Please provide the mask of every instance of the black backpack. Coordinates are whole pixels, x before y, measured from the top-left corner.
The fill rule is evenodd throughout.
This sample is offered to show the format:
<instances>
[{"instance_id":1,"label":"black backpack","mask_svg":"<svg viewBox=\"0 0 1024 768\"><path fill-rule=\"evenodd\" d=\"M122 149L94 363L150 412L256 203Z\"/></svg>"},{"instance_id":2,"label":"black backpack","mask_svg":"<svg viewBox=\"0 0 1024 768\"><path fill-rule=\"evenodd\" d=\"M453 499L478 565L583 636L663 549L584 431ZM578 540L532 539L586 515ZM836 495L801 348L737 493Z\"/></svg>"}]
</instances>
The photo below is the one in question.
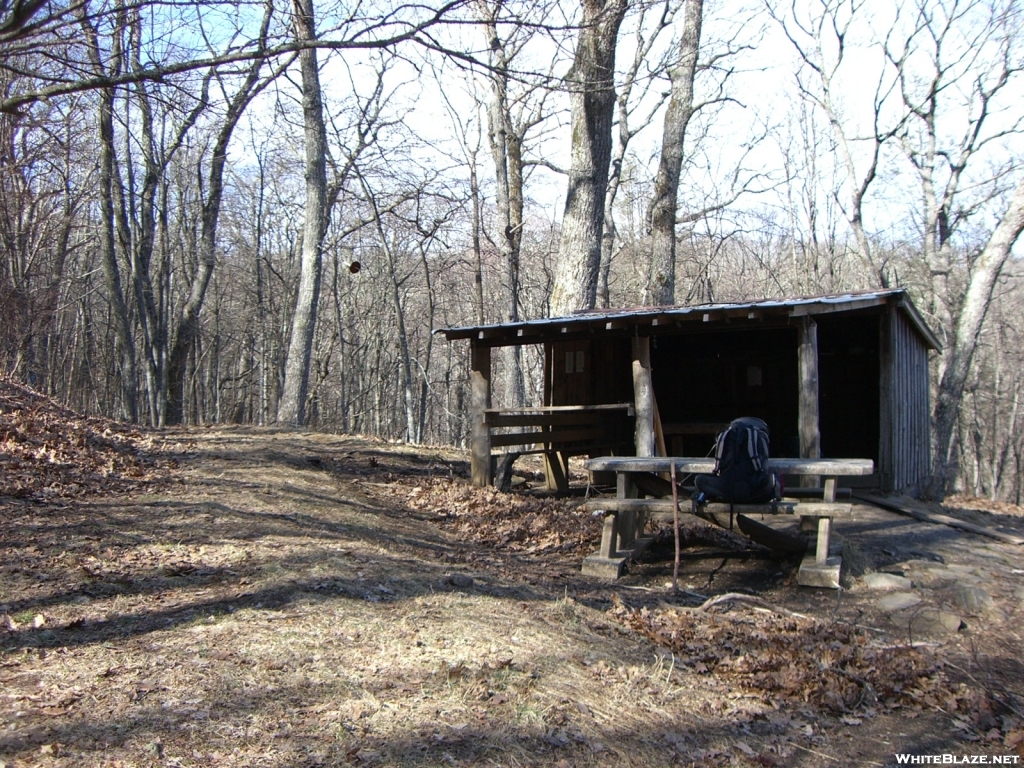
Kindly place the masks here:
<instances>
[{"instance_id":1,"label":"black backpack","mask_svg":"<svg viewBox=\"0 0 1024 768\"><path fill-rule=\"evenodd\" d=\"M732 421L728 429L717 436L715 454L716 461L713 475L698 475L695 480L698 490L710 499L734 503L760 503L772 500L776 495L776 477L768 468L769 450L769 433L767 425L763 420L752 417L742 417Z\"/></svg>"}]
</instances>

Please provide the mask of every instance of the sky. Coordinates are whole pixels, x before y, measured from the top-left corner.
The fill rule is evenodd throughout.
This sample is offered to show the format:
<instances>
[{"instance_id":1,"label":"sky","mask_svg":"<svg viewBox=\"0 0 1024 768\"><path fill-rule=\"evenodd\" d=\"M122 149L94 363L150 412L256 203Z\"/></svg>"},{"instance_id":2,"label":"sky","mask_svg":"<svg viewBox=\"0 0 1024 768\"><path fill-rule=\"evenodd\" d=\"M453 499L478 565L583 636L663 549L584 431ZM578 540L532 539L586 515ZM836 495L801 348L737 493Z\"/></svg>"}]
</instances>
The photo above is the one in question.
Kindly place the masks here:
<instances>
[{"instance_id":1,"label":"sky","mask_svg":"<svg viewBox=\"0 0 1024 768\"><path fill-rule=\"evenodd\" d=\"M845 168L835 150L835 135L823 112L801 100L798 90L799 61L793 44L762 4L739 0L712 0L706 4L702 42L705 58L731 47L739 51L718 61L718 67L698 83L698 97L718 96L721 101L700 111L688 134L690 162L680 191L682 210L699 208L747 180L759 192L742 195L732 206L733 211L799 218L793 189L809 187L819 209L837 211L850 197ZM493 178L485 124L472 95L487 97L486 76L406 45L390 63L385 89L389 95L383 111L400 125L405 137L398 139L404 158L456 178L469 175L457 137L456 120L466 127L473 141L481 129L479 163L484 178ZM832 105L849 140L857 175L864 174L871 147L873 101L880 76L885 88L898 85L892 65L886 67L882 44L887 36L892 49L901 50L900 38L907 36L913 16L897 17L893 3L868 0L850 21L847 2L834 2L841 25L849 22L842 65L834 72ZM865 218L870 230L895 240L907 236L908 223L920 207L920 185L895 139L883 153L882 171L868 195ZM972 115L969 88L972 76L991 77L994 47L976 44L981 15L963 18L960 36L946 43L951 61L964 77L947 89L949 108L940 115L947 145L954 147ZM322 55L322 79L332 114L341 115L374 86L375 54L358 50ZM536 129L528 143L527 159L565 168L569 154L567 98L556 91L546 99L554 115ZM538 210L557 221L564 205L565 176L537 165L528 176L527 194ZM560 43L551 36L539 36L525 50L523 68L563 73L568 65L573 40L569 34ZM653 177L659 154L662 111L631 142L628 164L640 179ZM798 42L811 50L814 41L800 29L811 30L823 3L802 1L778 13ZM989 120L991 132L1005 130L1021 119L1022 84L1018 75L998 98L999 113ZM993 142L990 153L972 160L972 166L990 175L998 165L1022 156L1021 136L1014 134ZM268 93L250 119L263 130L273 130L274 100L295 101L295 87L283 82L278 93ZM632 58L638 14L629 16L620 35L618 66L623 70ZM463 27L446 31L448 43L477 51L483 38L476 28ZM909 56L910 90L918 90L928 69L926 45ZM669 84L662 77L637 104L633 119L648 113ZM880 127L895 127L902 106L893 90L886 101ZM822 48L826 70L837 58L836 36L826 35ZM677 28L663 32L654 54L673 51ZM787 174L813 175L818 183L785 185ZM993 205L980 216L990 228L999 212ZM805 66L800 79L814 92L818 84ZM818 144L815 153L804 152L804 141ZM1005 181L1016 180L1019 170L1011 167ZM986 190L980 187L964 199L971 201Z\"/></svg>"}]
</instances>

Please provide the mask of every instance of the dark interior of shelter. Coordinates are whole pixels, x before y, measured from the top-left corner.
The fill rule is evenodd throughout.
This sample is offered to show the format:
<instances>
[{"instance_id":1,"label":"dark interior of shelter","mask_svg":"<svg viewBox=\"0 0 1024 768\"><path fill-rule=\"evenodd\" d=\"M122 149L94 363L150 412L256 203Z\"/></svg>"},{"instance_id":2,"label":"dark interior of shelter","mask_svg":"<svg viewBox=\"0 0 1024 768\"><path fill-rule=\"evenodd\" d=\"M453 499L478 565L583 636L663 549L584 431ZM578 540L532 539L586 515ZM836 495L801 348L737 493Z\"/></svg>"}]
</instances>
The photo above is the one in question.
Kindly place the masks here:
<instances>
[{"instance_id":1,"label":"dark interior of shelter","mask_svg":"<svg viewBox=\"0 0 1024 768\"><path fill-rule=\"evenodd\" d=\"M651 358L653 384L669 456L704 456L713 450L715 430L740 415L761 417L770 427L772 455L799 458L798 330L795 326L742 329L699 330L655 335L652 339ZM818 317L819 393L819 423L822 455L835 458L870 458L878 463L880 424L879 357L880 316L876 313L857 316ZM553 405L632 401L633 393L630 372L630 339L558 343ZM696 424L710 425L702 431L693 431Z\"/></svg>"},{"instance_id":2,"label":"dark interior of shelter","mask_svg":"<svg viewBox=\"0 0 1024 768\"><path fill-rule=\"evenodd\" d=\"M770 426L772 455L799 458L797 329L789 327L692 333L656 337L651 350L653 382L670 455L703 456L713 447L714 438L706 434L674 434L673 424L727 422L738 416L759 416ZM879 461L879 317L818 318L820 434L822 455L834 458L869 458Z\"/></svg>"}]
</instances>

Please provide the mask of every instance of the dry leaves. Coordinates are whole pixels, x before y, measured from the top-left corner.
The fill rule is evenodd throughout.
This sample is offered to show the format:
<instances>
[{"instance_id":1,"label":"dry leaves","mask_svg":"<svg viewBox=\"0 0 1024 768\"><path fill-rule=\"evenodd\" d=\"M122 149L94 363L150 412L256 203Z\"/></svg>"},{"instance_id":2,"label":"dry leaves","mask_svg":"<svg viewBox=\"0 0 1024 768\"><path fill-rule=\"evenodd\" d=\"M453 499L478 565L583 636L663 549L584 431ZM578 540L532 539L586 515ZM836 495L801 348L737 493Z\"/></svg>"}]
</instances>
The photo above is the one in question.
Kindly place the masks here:
<instances>
[{"instance_id":1,"label":"dry leaves","mask_svg":"<svg viewBox=\"0 0 1024 768\"><path fill-rule=\"evenodd\" d=\"M84 417L57 404L52 400L6 378L0 378L0 496L30 499L38 501L78 496L93 492L121 492L153 477L168 461L159 461L152 440L129 427L104 419Z\"/></svg>"},{"instance_id":2,"label":"dry leaves","mask_svg":"<svg viewBox=\"0 0 1024 768\"><path fill-rule=\"evenodd\" d=\"M444 479L434 478L409 490L407 505L413 509L433 515L460 539L496 549L504 549L526 554L550 553L555 552L589 554L600 534L600 520L587 513L578 500L566 499L538 498L525 495L502 493L491 488L478 488Z\"/></svg>"},{"instance_id":3,"label":"dry leaves","mask_svg":"<svg viewBox=\"0 0 1024 768\"><path fill-rule=\"evenodd\" d=\"M850 713L860 712L872 716L879 711L903 710L909 717L924 709L956 713L964 729L986 741L1003 742L1022 725L1018 714L987 692L951 682L941 660L923 648L877 643L864 631L849 624L778 615L770 612L737 615L683 611L670 608L632 609L620 603L610 611L618 620L674 654L674 663L702 675L715 676L780 708L811 705L825 714L841 717L846 724L860 724Z\"/></svg>"}]
</instances>

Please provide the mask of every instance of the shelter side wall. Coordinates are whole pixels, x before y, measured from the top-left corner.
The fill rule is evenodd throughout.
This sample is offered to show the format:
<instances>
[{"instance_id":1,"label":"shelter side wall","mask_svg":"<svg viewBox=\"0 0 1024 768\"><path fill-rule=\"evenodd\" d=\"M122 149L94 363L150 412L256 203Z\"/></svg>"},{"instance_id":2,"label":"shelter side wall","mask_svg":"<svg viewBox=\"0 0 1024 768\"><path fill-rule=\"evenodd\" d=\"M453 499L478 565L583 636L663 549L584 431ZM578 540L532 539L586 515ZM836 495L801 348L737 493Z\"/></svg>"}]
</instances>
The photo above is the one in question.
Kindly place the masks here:
<instances>
[{"instance_id":1,"label":"shelter side wall","mask_svg":"<svg viewBox=\"0 0 1024 768\"><path fill-rule=\"evenodd\" d=\"M931 416L928 374L928 350L902 312L892 308L892 330L894 395L893 400L893 489L898 492L917 495L926 483L931 469Z\"/></svg>"}]
</instances>

